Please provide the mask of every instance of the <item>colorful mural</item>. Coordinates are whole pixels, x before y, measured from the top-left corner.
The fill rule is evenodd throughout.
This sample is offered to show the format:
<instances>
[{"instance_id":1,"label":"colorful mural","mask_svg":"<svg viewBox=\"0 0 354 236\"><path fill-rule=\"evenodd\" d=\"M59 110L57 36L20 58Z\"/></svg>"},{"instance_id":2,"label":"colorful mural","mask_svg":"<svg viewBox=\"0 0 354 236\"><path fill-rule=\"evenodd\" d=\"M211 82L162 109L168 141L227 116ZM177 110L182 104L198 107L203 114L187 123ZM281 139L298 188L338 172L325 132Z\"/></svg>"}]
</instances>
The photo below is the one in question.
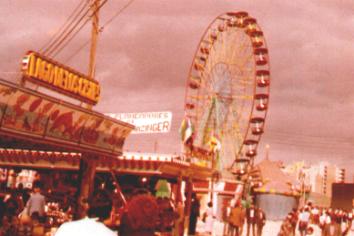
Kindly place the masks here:
<instances>
[{"instance_id":1,"label":"colorful mural","mask_svg":"<svg viewBox=\"0 0 354 236\"><path fill-rule=\"evenodd\" d=\"M37 94L32 91L9 84L2 84L0 79L0 130L6 130L15 133L25 133L26 135L33 136L43 139L43 141L50 140L54 140L68 142L76 146L120 154L125 139L135 126L114 119L99 113L84 109L80 107L62 101Z\"/></svg>"}]
</instances>

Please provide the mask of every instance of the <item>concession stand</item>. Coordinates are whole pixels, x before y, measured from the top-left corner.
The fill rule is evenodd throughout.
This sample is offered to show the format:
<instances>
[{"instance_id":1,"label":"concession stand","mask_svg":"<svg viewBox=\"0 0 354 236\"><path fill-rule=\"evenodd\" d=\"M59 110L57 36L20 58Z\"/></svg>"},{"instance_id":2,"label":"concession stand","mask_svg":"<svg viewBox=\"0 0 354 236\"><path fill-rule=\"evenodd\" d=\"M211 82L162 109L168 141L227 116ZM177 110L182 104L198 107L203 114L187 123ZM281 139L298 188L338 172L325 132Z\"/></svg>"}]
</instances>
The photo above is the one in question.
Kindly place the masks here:
<instances>
[{"instance_id":1,"label":"concession stand","mask_svg":"<svg viewBox=\"0 0 354 236\"><path fill-rule=\"evenodd\" d=\"M15 153L22 153L21 157L16 159L22 159L18 165L29 159L27 165L43 161L42 156L54 157L49 160L50 165L45 167L57 167L60 158L68 155L59 153L80 153L80 159L77 155L69 154L67 159L79 164L79 180L80 184L77 205L77 212L81 212L81 200L90 196L97 163L102 159L113 158L122 154L122 150L125 139L132 130L134 126L94 111L90 108L99 101L100 87L97 81L53 60L34 52L30 52L23 58L22 71L22 80L20 85L0 79L0 145L4 153L10 153L8 157ZM48 95L30 88L41 86L67 96L85 105L77 105L68 102L53 96ZM0 156L2 162L6 160L4 156Z\"/></svg>"}]
</instances>

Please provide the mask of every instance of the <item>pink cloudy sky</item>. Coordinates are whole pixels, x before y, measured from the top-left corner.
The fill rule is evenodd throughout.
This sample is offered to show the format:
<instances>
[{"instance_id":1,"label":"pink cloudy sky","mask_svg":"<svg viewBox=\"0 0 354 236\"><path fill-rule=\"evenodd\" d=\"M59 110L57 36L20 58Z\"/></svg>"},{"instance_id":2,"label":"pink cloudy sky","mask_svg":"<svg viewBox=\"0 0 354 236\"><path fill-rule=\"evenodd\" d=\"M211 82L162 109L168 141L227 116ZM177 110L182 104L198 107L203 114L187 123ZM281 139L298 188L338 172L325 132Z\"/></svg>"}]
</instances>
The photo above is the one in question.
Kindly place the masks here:
<instances>
[{"instance_id":1,"label":"pink cloudy sky","mask_svg":"<svg viewBox=\"0 0 354 236\"><path fill-rule=\"evenodd\" d=\"M354 24L354 1L310 0L287 1L281 0L241 0L237 1L215 0L156 0L152 1L136 0L118 16L111 21L112 17L130 1L127 0L109 0L101 11L101 25L105 25L100 35L97 53L97 69L96 78L102 86L102 97L100 103L93 109L106 113L161 111L173 111L173 125L170 133L157 135L131 135L126 142L125 149L130 151L153 152L154 142L158 142L158 151L164 153L180 153L180 146L178 128L183 116L185 83L195 50L204 31L217 15L230 11L246 11L257 19L266 37L270 54L272 79L270 107L266 123L266 131L261 141L258 160L264 159L264 144L270 144L270 155L272 159L288 162L298 160L305 160L310 163L326 160L342 167L353 167L354 141L354 72L353 68L354 50ZM0 4L0 53L2 60L0 67L0 77L10 80L16 80L21 59L27 50L40 50L66 20L80 0L2 0ZM88 46L70 59L74 52L89 40L90 30L88 26L54 59L86 73L88 61Z\"/></svg>"}]
</instances>

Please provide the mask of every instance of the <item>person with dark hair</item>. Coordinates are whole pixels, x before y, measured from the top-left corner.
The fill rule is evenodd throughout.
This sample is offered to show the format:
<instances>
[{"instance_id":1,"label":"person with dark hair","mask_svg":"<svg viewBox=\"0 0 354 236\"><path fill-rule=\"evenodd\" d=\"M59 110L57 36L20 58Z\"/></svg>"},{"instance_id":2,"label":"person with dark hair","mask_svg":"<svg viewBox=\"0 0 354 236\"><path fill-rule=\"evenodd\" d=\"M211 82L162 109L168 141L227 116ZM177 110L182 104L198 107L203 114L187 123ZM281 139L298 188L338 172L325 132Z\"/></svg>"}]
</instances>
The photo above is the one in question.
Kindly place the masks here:
<instances>
[{"instance_id":1,"label":"person with dark hair","mask_svg":"<svg viewBox=\"0 0 354 236\"><path fill-rule=\"evenodd\" d=\"M284 219L280 228L280 230L278 234L278 236L295 236L295 234L293 234L293 231L291 221L292 217L291 214L288 214L286 218Z\"/></svg>"},{"instance_id":2,"label":"person with dark hair","mask_svg":"<svg viewBox=\"0 0 354 236\"><path fill-rule=\"evenodd\" d=\"M310 214L308 206L306 206L302 209L301 210L299 216L299 224L298 228L301 236L305 236L306 234L307 228L309 224Z\"/></svg>"},{"instance_id":3,"label":"person with dark hair","mask_svg":"<svg viewBox=\"0 0 354 236\"><path fill-rule=\"evenodd\" d=\"M42 222L44 221L45 213L45 207L46 203L44 195L41 194L41 185L39 182L35 182L33 185L33 192L28 201L27 202L26 206L28 214L28 215L32 217L32 214L36 212L38 213L40 221Z\"/></svg>"},{"instance_id":4,"label":"person with dark hair","mask_svg":"<svg viewBox=\"0 0 354 236\"><path fill-rule=\"evenodd\" d=\"M256 218L257 232L257 236L262 236L263 228L266 223L266 216L264 211L259 207L257 207L256 210Z\"/></svg>"},{"instance_id":5,"label":"person with dark hair","mask_svg":"<svg viewBox=\"0 0 354 236\"><path fill-rule=\"evenodd\" d=\"M292 232L294 236L296 232L296 228L298 221L298 212L297 208L293 208L290 214L291 216L290 222L292 226Z\"/></svg>"},{"instance_id":6,"label":"person with dark hair","mask_svg":"<svg viewBox=\"0 0 354 236\"><path fill-rule=\"evenodd\" d=\"M252 205L250 207L246 209L246 213L247 231L247 236L251 235L250 234L250 232L252 232L252 236L255 236L256 230L255 232L256 224L256 210L254 204L250 204Z\"/></svg>"},{"instance_id":7,"label":"person with dark hair","mask_svg":"<svg viewBox=\"0 0 354 236\"><path fill-rule=\"evenodd\" d=\"M87 200L83 199L82 201L85 207L83 208L88 208L87 211L88 217L85 217L82 219L62 224L58 229L55 234L55 236L98 236L96 235L103 236L117 236L117 233L111 230L106 226L104 225L103 221L109 218L112 207L112 203L108 198L105 206L101 205L94 205L96 204L93 200L90 205Z\"/></svg>"},{"instance_id":8,"label":"person with dark hair","mask_svg":"<svg viewBox=\"0 0 354 236\"><path fill-rule=\"evenodd\" d=\"M90 204L89 203L90 207L88 211L88 216L91 217L97 217L98 219L102 221L110 217L110 213L112 209L112 201L108 193L102 189L95 193L93 198Z\"/></svg>"},{"instance_id":9,"label":"person with dark hair","mask_svg":"<svg viewBox=\"0 0 354 236\"><path fill-rule=\"evenodd\" d=\"M26 205L27 202L30 197L30 195L28 189L24 188L23 184L21 183L19 183L17 187L17 191L20 196L22 199L23 204Z\"/></svg>"},{"instance_id":10,"label":"person with dark hair","mask_svg":"<svg viewBox=\"0 0 354 236\"><path fill-rule=\"evenodd\" d=\"M200 214L200 204L199 200L196 195L195 192L192 196L191 205L190 219L189 224L188 234L190 235L194 235L196 234L196 230L197 220Z\"/></svg>"},{"instance_id":11,"label":"person with dark hair","mask_svg":"<svg viewBox=\"0 0 354 236\"><path fill-rule=\"evenodd\" d=\"M14 191L16 190L12 190L10 194L5 196L3 203L4 201L5 210L4 208L5 215L9 217L10 219L14 216L18 216L17 215L19 212L19 208L20 208L19 204L17 200L17 193Z\"/></svg>"},{"instance_id":12,"label":"person with dark hair","mask_svg":"<svg viewBox=\"0 0 354 236\"><path fill-rule=\"evenodd\" d=\"M240 236L242 233L242 229L244 224L245 218L246 213L242 206L240 202L237 202L232 208L231 210L229 219L231 228L230 230L230 234L233 236Z\"/></svg>"}]
</instances>

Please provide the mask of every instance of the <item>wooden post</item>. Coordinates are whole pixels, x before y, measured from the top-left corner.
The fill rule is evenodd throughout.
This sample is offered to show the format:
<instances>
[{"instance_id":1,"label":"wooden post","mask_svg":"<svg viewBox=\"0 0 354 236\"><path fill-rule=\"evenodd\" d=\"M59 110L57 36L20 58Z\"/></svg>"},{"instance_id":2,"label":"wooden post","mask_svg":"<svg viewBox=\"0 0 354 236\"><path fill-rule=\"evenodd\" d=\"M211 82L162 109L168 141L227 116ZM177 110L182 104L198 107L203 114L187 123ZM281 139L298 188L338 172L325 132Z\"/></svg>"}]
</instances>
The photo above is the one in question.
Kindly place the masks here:
<instances>
[{"instance_id":1,"label":"wooden post","mask_svg":"<svg viewBox=\"0 0 354 236\"><path fill-rule=\"evenodd\" d=\"M188 233L189 227L189 223L191 208L191 199L192 195L193 187L192 179L189 177L186 184L186 190L185 190L187 193L186 197L185 210L185 215L184 230L186 236Z\"/></svg>"},{"instance_id":2,"label":"wooden post","mask_svg":"<svg viewBox=\"0 0 354 236\"><path fill-rule=\"evenodd\" d=\"M96 164L97 158L98 157L83 153L80 162L79 177L78 182L79 180L78 187L79 187L77 201L77 206L75 214L75 219L80 219L86 216L87 216L87 209L84 203L84 200L88 200L91 198L94 186L94 180L96 168Z\"/></svg>"},{"instance_id":3,"label":"wooden post","mask_svg":"<svg viewBox=\"0 0 354 236\"><path fill-rule=\"evenodd\" d=\"M100 0L91 0L93 1L92 6L93 4L92 10L93 14L92 15L92 21L91 40L90 58L89 65L89 69L88 74L90 78L95 78L96 56L97 41L99 30L99 10Z\"/></svg>"},{"instance_id":4,"label":"wooden post","mask_svg":"<svg viewBox=\"0 0 354 236\"><path fill-rule=\"evenodd\" d=\"M179 176L177 180L177 182L175 191L174 195L175 193L175 201L174 203L177 207L177 203L180 201L183 201L183 197L181 196L182 180L182 176Z\"/></svg>"}]
</instances>

